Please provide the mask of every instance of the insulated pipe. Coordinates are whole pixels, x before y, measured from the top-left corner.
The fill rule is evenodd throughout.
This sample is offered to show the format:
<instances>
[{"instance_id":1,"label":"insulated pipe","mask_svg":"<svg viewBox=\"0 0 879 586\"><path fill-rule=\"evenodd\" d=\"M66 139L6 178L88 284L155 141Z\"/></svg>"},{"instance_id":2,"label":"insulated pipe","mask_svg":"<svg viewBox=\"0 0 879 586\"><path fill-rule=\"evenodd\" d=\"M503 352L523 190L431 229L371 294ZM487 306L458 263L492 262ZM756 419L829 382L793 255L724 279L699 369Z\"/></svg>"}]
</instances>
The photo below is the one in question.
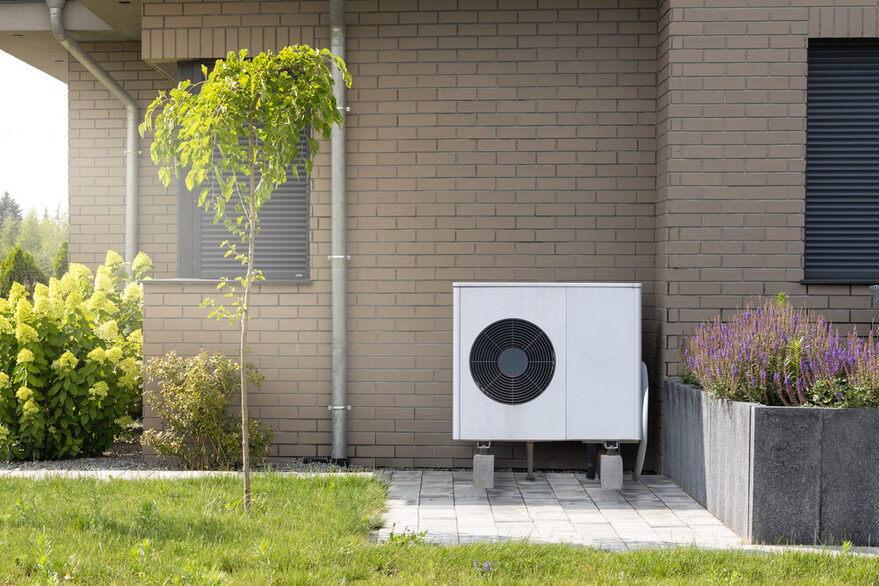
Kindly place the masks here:
<instances>
[{"instance_id":1,"label":"insulated pipe","mask_svg":"<svg viewBox=\"0 0 879 586\"><path fill-rule=\"evenodd\" d=\"M126 113L125 180L125 228L124 257L126 268L130 274L132 263L137 252L137 190L138 184L137 143L138 109L134 98L99 65L69 34L64 26L62 13L66 0L45 0L49 11L50 29L56 40L80 63L90 72L114 95L123 103Z\"/></svg>"},{"instance_id":2,"label":"insulated pipe","mask_svg":"<svg viewBox=\"0 0 879 586\"><path fill-rule=\"evenodd\" d=\"M346 264L348 257L346 251L346 191L345 132L344 123L332 127L331 136L331 257L332 337L332 403L329 408L331 412L332 436L331 460L342 463L347 462L346 430L347 426L347 331ZM331 52L340 58L345 59L345 0L329 0L329 11ZM341 71L333 67L334 95L338 108L344 120L346 114L344 81Z\"/></svg>"}]
</instances>

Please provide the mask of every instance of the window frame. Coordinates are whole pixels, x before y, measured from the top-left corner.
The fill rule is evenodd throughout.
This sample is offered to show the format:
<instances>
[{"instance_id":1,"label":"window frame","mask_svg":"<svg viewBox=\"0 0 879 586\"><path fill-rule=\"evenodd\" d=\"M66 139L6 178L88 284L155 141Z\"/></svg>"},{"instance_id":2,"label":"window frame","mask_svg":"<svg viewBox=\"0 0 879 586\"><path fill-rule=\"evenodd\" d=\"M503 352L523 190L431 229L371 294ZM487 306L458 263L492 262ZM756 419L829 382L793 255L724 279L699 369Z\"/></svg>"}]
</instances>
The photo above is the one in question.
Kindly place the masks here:
<instances>
[{"instance_id":1,"label":"window frame","mask_svg":"<svg viewBox=\"0 0 879 586\"><path fill-rule=\"evenodd\" d=\"M879 172L869 172L871 158L875 158L879 167L879 122L875 126L875 130L854 124L845 114L855 112L860 115L864 110L879 121L879 94L858 111L853 105L833 102L833 93L839 93L846 98L856 94L845 84L852 79L866 85L872 79L879 83L879 39L810 39L807 56L806 119L803 275L802 284L879 284L879 254L875 255L875 263L870 265L871 249L879 249L879 230L870 230L870 222L879 228ZM877 72L869 77L858 74L845 78L846 65L857 72L856 51L875 53L876 64L863 65ZM862 225L860 230L877 236L868 240L860 240L856 235L834 240L835 235L856 230L858 226L844 225L871 215L866 228ZM844 151L860 140L864 145L847 159ZM848 62L843 56L834 64L834 52L850 55ZM845 178L834 185L835 173L845 173ZM839 192L849 201L832 201ZM839 169L827 169L834 166L834 158L840 159ZM834 108L843 112L841 120L836 119ZM856 168L850 172L845 172L846 162ZM847 126L856 128L846 135L843 130ZM869 251L857 253L861 244ZM818 82L818 68L823 69ZM875 58L871 53L864 61Z\"/></svg>"}]
</instances>

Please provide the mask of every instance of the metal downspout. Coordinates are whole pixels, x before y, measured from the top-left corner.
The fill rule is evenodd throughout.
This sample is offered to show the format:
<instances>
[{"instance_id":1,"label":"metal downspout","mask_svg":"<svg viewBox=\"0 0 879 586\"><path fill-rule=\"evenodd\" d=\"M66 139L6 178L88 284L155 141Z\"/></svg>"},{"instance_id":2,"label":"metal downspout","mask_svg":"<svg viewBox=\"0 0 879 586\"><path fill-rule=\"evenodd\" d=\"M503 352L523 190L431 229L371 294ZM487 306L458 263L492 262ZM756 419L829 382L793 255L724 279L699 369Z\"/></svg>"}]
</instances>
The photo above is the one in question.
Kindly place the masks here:
<instances>
[{"instance_id":1,"label":"metal downspout","mask_svg":"<svg viewBox=\"0 0 879 586\"><path fill-rule=\"evenodd\" d=\"M332 403L330 407L332 420L332 438L331 461L348 463L346 439L347 419L347 331L346 264L348 257L346 251L346 187L345 132L344 122L331 130L331 289L332 303ZM345 0L330 0L329 9L331 52L340 58L345 59ZM343 120L347 111L345 104L345 85L341 72L334 67L334 95Z\"/></svg>"},{"instance_id":2,"label":"metal downspout","mask_svg":"<svg viewBox=\"0 0 879 586\"><path fill-rule=\"evenodd\" d=\"M137 197L138 177L137 154L137 130L139 114L135 99L127 92L70 36L64 26L62 13L66 0L45 0L48 8L51 31L57 41L80 63L90 72L114 95L123 103L126 111L125 181L125 228L124 257L126 268L130 273L133 260L137 252Z\"/></svg>"}]
</instances>

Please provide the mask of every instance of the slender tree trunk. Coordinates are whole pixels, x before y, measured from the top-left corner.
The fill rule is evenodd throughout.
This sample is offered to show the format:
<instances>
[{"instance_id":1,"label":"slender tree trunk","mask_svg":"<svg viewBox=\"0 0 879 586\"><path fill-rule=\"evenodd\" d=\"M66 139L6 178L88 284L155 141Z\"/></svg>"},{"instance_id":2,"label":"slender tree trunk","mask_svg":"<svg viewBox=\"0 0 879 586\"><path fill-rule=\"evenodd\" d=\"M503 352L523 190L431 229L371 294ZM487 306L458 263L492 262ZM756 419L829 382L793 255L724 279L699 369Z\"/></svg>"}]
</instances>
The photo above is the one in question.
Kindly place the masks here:
<instances>
[{"instance_id":1,"label":"slender tree trunk","mask_svg":"<svg viewBox=\"0 0 879 586\"><path fill-rule=\"evenodd\" d=\"M250 180L250 193L249 200L250 206L248 251L244 293L241 322L240 361L241 411L242 425L242 464L244 484L244 504L245 510L249 510L251 502L249 448L249 426L246 357L251 281L253 274L253 261L256 222L253 215L255 186L253 173L254 167L251 157Z\"/></svg>"}]
</instances>

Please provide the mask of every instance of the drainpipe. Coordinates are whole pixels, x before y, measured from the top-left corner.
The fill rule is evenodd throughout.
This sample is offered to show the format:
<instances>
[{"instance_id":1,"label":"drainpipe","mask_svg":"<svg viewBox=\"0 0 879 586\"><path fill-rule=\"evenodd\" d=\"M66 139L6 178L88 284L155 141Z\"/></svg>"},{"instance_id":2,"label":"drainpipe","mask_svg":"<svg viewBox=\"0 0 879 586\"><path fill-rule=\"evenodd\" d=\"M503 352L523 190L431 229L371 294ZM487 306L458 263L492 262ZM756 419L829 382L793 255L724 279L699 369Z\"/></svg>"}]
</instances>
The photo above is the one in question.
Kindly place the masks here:
<instances>
[{"instance_id":1,"label":"drainpipe","mask_svg":"<svg viewBox=\"0 0 879 586\"><path fill-rule=\"evenodd\" d=\"M347 332L346 263L349 257L346 253L346 188L345 133L344 124L331 128L331 257L332 337L332 403L329 408L332 415L332 437L331 460L343 464L347 463L347 444L346 440L347 410L351 408L347 404ZM345 0L330 0L329 9L331 52L340 58L345 59ZM345 85L341 72L334 67L333 72L334 84L334 96L343 119L347 111L345 104Z\"/></svg>"},{"instance_id":2,"label":"drainpipe","mask_svg":"<svg viewBox=\"0 0 879 586\"><path fill-rule=\"evenodd\" d=\"M138 108L133 97L120 86L69 34L64 26L62 12L66 0L45 0L48 8L51 31L57 41L80 63L90 72L114 95L123 103L126 111L125 182L125 227L124 258L127 271L131 273L132 263L137 252L137 188L138 184L137 143Z\"/></svg>"}]
</instances>

